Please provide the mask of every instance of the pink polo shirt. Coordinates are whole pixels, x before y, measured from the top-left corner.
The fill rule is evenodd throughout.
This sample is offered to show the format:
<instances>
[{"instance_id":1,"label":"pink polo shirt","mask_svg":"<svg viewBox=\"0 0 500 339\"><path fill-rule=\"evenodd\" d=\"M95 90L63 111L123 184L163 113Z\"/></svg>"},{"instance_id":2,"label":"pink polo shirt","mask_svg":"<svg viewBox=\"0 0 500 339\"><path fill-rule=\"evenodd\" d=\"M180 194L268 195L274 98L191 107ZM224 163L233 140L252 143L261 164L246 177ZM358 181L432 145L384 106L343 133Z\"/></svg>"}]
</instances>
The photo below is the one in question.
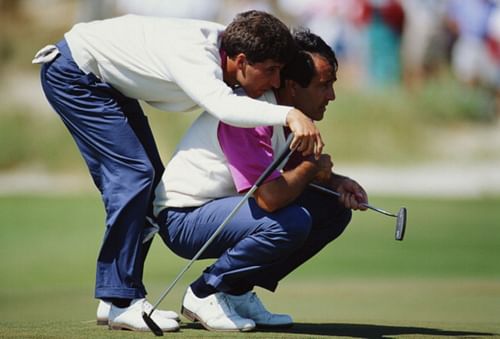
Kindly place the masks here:
<instances>
[{"instance_id":1,"label":"pink polo shirt","mask_svg":"<svg viewBox=\"0 0 500 339\"><path fill-rule=\"evenodd\" d=\"M226 157L229 167L236 189L240 193L250 189L264 171L270 165L273 160L274 154L271 140L273 133L273 126L262 126L254 128L241 128L228 125L219 121L218 132L218 137L219 143ZM276 179L282 175L277 169L264 182L268 182Z\"/></svg>"}]
</instances>

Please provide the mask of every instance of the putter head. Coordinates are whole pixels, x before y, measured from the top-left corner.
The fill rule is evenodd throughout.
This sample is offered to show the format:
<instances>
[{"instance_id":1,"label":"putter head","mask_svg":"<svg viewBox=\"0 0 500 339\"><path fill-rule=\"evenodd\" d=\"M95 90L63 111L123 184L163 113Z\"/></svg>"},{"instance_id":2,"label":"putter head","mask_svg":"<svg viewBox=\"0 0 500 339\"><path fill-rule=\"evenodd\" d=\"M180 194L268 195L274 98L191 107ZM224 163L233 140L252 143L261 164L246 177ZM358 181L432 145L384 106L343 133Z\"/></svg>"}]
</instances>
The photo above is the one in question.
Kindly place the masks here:
<instances>
[{"instance_id":1,"label":"putter head","mask_svg":"<svg viewBox=\"0 0 500 339\"><path fill-rule=\"evenodd\" d=\"M148 327L155 335L156 336L163 336L163 332L161 328L155 323L147 313L143 311L142 313L142 317Z\"/></svg>"},{"instance_id":2,"label":"putter head","mask_svg":"<svg viewBox=\"0 0 500 339\"><path fill-rule=\"evenodd\" d=\"M397 221L395 233L395 240L400 241L402 241L404 237L406 227L407 215L407 211L405 207L401 207L397 214Z\"/></svg>"}]
</instances>

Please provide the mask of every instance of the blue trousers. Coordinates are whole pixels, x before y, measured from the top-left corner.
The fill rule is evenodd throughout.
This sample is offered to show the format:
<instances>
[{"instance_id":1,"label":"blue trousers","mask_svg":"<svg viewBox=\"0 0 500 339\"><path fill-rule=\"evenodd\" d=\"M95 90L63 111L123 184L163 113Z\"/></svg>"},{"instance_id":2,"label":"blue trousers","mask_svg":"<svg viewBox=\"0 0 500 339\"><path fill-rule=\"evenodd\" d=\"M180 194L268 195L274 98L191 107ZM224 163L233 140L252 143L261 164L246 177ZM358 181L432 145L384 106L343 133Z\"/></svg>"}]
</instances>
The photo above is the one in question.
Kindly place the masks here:
<instances>
[{"instance_id":1,"label":"blue trousers","mask_svg":"<svg viewBox=\"0 0 500 339\"><path fill-rule=\"evenodd\" d=\"M342 233L350 221L352 212L340 205L336 199L319 192L307 189L294 203L273 213L266 212L259 207L253 198L249 199L215 239L200 258L216 258L215 262L205 270L202 276L205 282L219 291L226 293L248 291L257 286L273 291L277 288L278 282L313 256ZM242 197L228 197L211 201L197 208L167 208L159 214L160 234L166 245L179 256L189 259L201 248L239 201Z\"/></svg>"},{"instance_id":2,"label":"blue trousers","mask_svg":"<svg viewBox=\"0 0 500 339\"><path fill-rule=\"evenodd\" d=\"M84 74L75 63L64 40L57 45L61 54L54 60L43 65L41 72L42 87L49 102L59 115L73 137L88 167L94 182L102 196L106 213L106 229L97 262L95 296L102 299L111 298L124 298L128 299L145 297L146 292L142 280L144 261L151 242L143 243L143 235L149 225L146 216L152 216L152 203L154 188L159 181L164 169L148 122L137 100L126 97L108 84L101 81L93 74Z\"/></svg>"}]
</instances>

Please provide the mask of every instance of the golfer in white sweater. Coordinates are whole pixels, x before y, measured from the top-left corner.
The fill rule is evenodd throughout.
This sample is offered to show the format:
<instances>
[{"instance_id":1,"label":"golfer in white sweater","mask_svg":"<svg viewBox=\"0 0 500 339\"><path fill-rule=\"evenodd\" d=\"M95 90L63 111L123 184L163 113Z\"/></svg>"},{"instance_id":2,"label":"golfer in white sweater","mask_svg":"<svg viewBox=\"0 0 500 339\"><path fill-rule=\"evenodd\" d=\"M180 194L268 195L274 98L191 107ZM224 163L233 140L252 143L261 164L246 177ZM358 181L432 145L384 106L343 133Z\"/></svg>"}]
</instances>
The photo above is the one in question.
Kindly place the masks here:
<instances>
[{"instance_id":1,"label":"golfer in white sweater","mask_svg":"<svg viewBox=\"0 0 500 339\"><path fill-rule=\"evenodd\" d=\"M253 99L279 84L280 70L296 50L286 25L271 15L257 10L239 14L227 27L210 22L192 20L144 17L131 15L100 21L76 24L57 45L49 45L37 53L33 62L43 64L41 72L42 87L52 107L58 113L72 135L102 196L106 212L106 231L97 262L95 297L101 300L98 309L98 324L108 324L113 329L148 330L141 317L142 310L150 308L142 280L144 260L151 242L148 236L152 214L153 189L159 181L164 169L149 125L138 100L144 101L165 111L180 112L200 107L226 123L241 127L253 127L261 125L288 125L295 134L294 147L306 154L320 154L323 144L319 132L309 118L293 107L274 105ZM165 332L178 330L177 313L169 311L155 311L152 317ZM242 87L250 97L238 96L233 93L234 87Z\"/></svg>"}]
</instances>

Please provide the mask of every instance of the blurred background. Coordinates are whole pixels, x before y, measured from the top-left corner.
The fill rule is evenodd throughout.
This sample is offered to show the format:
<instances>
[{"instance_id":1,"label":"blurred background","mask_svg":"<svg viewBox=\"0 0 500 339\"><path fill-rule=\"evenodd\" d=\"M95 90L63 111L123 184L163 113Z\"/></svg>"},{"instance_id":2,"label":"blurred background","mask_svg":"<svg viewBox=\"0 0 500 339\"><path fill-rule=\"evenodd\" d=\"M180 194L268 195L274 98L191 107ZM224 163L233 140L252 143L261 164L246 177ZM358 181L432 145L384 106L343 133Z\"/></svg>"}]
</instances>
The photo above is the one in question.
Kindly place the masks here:
<instances>
[{"instance_id":1,"label":"blurred background","mask_svg":"<svg viewBox=\"0 0 500 339\"><path fill-rule=\"evenodd\" d=\"M211 20L226 24L239 12L254 8L271 12L291 27L306 26L324 38L334 49L339 59L338 81L335 85L337 99L331 104L320 125L327 152L332 155L336 171L356 179L366 188L374 205L396 212L401 205L408 208L408 229L403 243L393 241L393 220L367 212L355 214L347 231L334 243L284 281L277 294L258 292L272 311L291 313L299 323L291 332L302 335L342 335L359 338L415 335L420 337L500 335L500 6L499 0L248 0L0 0L0 229L0 337L121 337L123 333L112 333L94 324L96 302L93 298L95 261L104 229L104 213L100 197L68 132L46 101L39 84L39 66L30 64L35 53L43 46L59 41L75 23L133 13L147 15L184 17ZM168 161L178 141L200 111L183 114L160 112L144 104L164 162ZM145 276L152 302L186 263L174 255L157 238L148 257ZM185 285L199 274L208 261L197 262L161 307L177 310ZM221 335L193 330L192 335Z\"/></svg>"},{"instance_id":2,"label":"blurred background","mask_svg":"<svg viewBox=\"0 0 500 339\"><path fill-rule=\"evenodd\" d=\"M480 194L500 191L500 14L499 0L328 0L253 0L184 0L180 1L144 0L0 0L0 177L0 191L78 189L93 189L82 160L63 126L47 103L40 88L38 76L39 67L30 62L36 51L47 44L57 42L74 23L111 17L128 13L205 19L227 24L236 13L250 9L260 9L273 13L291 27L305 26L321 36L334 48L340 63L338 80L336 84L337 100L329 106L329 111L321 125L328 152L333 156L337 170L357 178L374 192L410 191L423 194ZM177 141L198 112L181 115L159 112L145 105L164 159L168 161Z\"/></svg>"}]
</instances>

